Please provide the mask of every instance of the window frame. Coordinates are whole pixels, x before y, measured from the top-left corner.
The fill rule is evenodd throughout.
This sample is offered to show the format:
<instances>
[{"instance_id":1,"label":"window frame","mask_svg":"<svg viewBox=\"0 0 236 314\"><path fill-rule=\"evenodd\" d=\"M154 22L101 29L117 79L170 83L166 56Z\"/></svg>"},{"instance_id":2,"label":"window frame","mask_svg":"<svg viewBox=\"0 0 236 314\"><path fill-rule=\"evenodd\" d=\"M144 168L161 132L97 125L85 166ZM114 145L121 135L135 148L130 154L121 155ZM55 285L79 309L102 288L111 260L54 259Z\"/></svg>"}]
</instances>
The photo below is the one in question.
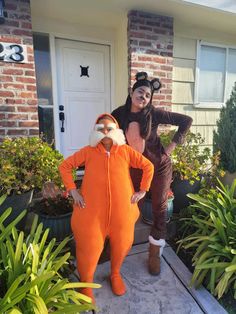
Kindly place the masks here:
<instances>
[{"instance_id":1,"label":"window frame","mask_svg":"<svg viewBox=\"0 0 236 314\"><path fill-rule=\"evenodd\" d=\"M196 61L195 74L194 95L194 104L193 104L195 108L201 108L208 109L206 108L213 109L220 109L225 106L226 100L227 102L226 95L226 85L228 72L227 71L228 65L228 61L229 49L233 49L236 50L236 46L233 46L220 44L208 42L206 41L198 40L197 43ZM199 93L199 86L200 68L200 64L201 46L209 46L217 48L222 48L226 49L226 58L225 63L226 61L226 66L224 78L224 79L223 102L213 102L215 103L207 102L200 102L198 101Z\"/></svg>"}]
</instances>

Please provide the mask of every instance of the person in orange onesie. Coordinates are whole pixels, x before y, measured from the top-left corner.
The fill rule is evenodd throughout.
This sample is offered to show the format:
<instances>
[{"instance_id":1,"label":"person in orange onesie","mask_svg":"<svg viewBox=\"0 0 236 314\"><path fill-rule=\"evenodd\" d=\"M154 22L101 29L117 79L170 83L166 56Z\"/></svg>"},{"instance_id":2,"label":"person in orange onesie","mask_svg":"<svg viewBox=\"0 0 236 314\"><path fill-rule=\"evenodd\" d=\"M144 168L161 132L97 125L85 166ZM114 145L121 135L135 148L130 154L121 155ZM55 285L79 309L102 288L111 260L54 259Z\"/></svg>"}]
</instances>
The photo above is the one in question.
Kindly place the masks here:
<instances>
[{"instance_id":1,"label":"person in orange onesie","mask_svg":"<svg viewBox=\"0 0 236 314\"><path fill-rule=\"evenodd\" d=\"M104 246L105 239L109 238L111 250L111 274L110 278L112 290L115 295L122 295L127 291L120 272L121 267L125 257L132 246L134 235L134 227L139 215L139 211L137 203L145 194L149 189L153 174L153 167L152 163L138 152L129 146L125 144L125 139L123 131L119 127L117 121L109 114L106 113L99 116L96 121L95 127L90 136L90 145L83 148L62 162L59 168L65 186L74 199L74 207L71 221L71 225L76 245L76 249L77 269L82 282L92 282L98 261ZM142 169L143 173L139 191L135 193L129 171L130 167ZM81 165L85 165L85 172L80 192L77 190L72 175L72 170L77 168ZM82 292L94 300L94 297L91 288L85 288Z\"/></svg>"}]
</instances>

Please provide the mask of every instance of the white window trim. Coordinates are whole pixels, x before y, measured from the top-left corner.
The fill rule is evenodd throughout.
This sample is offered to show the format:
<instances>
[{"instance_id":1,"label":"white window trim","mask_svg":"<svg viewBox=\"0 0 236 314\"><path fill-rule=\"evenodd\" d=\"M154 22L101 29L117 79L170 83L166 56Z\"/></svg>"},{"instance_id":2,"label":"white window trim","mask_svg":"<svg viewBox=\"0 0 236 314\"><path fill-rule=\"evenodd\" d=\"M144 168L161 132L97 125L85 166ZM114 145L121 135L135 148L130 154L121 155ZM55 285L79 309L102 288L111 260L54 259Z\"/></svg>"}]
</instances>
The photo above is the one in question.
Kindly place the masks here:
<instances>
[{"instance_id":1,"label":"white window trim","mask_svg":"<svg viewBox=\"0 0 236 314\"><path fill-rule=\"evenodd\" d=\"M200 51L201 45L211 46L214 47L225 48L227 52L226 55L226 63L225 80L225 82L227 78L227 74L228 54L228 50L231 49L236 49L236 46L220 45L222 44L211 43L200 40L198 40L197 43L196 64L195 74L194 95L194 102L193 106L196 108L207 109L220 109L225 106L227 99L225 99L225 87L223 92L224 94L224 102L213 102L215 103L207 102L198 102L199 86L199 79L200 69L199 71L200 63Z\"/></svg>"}]
</instances>

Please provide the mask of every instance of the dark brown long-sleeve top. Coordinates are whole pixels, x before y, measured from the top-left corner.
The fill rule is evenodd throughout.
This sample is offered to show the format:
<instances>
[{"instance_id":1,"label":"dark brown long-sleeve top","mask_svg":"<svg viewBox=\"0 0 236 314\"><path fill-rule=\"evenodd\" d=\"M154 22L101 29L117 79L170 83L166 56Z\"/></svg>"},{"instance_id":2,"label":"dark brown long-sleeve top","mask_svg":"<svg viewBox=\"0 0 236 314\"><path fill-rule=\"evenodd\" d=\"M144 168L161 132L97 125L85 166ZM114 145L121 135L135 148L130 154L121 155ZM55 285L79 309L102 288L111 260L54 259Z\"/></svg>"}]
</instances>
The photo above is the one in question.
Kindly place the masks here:
<instances>
[{"instance_id":1,"label":"dark brown long-sleeve top","mask_svg":"<svg viewBox=\"0 0 236 314\"><path fill-rule=\"evenodd\" d=\"M145 140L145 148L144 155L148 156L149 159L153 159L160 158L163 153L164 153L164 149L161 143L160 138L157 133L158 126L161 124L166 124L178 126L178 128L174 135L172 140L178 144L183 144L184 138L192 123L192 118L186 115L168 111L163 110L158 108L152 107L151 113L152 117L151 132L149 136ZM128 117L128 123L134 121L141 123L141 119L140 118L142 113L138 112L138 113L127 112L127 108L124 106L120 106L111 113L116 119L123 130L126 131L127 127L124 122ZM153 158L150 157L153 156Z\"/></svg>"}]
</instances>

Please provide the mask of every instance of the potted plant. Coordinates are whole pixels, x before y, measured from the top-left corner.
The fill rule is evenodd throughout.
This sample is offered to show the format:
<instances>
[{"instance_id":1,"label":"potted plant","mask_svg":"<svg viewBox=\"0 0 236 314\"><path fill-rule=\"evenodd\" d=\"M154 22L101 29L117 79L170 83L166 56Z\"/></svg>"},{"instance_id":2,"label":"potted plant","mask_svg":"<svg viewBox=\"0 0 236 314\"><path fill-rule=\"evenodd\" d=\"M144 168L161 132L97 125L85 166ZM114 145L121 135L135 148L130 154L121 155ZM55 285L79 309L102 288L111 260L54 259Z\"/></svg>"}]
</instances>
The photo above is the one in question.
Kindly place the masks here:
<instances>
[{"instance_id":1,"label":"potted plant","mask_svg":"<svg viewBox=\"0 0 236 314\"><path fill-rule=\"evenodd\" d=\"M189 131L186 136L185 141L182 145L177 145L171 156L173 168L173 181L171 185L171 188L174 194L174 212L176 213L189 205L189 200L186 193L197 193L200 188L200 184L202 176L206 173L207 168L209 167L209 163L211 155L210 148L205 148L201 149L201 145L204 145L204 140L199 132L195 134ZM167 145L171 142L175 129L168 132L161 134L161 139L163 146Z\"/></svg>"},{"instance_id":2,"label":"potted plant","mask_svg":"<svg viewBox=\"0 0 236 314\"><path fill-rule=\"evenodd\" d=\"M214 151L220 151L221 155L220 156L220 164L226 172L225 176L222 181L226 184L230 185L236 177L236 84L235 82L231 95L229 99L226 103L226 106L221 109L220 113L220 117L217 123L217 128L213 135L213 147Z\"/></svg>"},{"instance_id":3,"label":"potted plant","mask_svg":"<svg viewBox=\"0 0 236 314\"><path fill-rule=\"evenodd\" d=\"M147 192L147 195L140 209L141 211L142 220L146 223L152 225L153 221L152 206L151 193L149 192L151 191ZM168 194L167 215L167 222L169 222L173 214L173 205L174 195L171 189L170 191L169 189Z\"/></svg>"},{"instance_id":4,"label":"potted plant","mask_svg":"<svg viewBox=\"0 0 236 314\"><path fill-rule=\"evenodd\" d=\"M45 229L49 228L49 232L48 239L56 238L57 242L62 241L66 236L70 236L72 233L70 225L70 222L73 209L73 199L66 193L60 191L56 194L50 196L52 197L47 196L33 202L29 210L38 215L39 222L43 224L43 228Z\"/></svg>"},{"instance_id":5,"label":"potted plant","mask_svg":"<svg viewBox=\"0 0 236 314\"><path fill-rule=\"evenodd\" d=\"M11 215L5 223L9 223L14 217L18 215L20 210L27 208L32 198L32 191L36 189L40 190L45 182L52 181L59 186L62 185L59 173L58 172L58 166L63 159L63 156L57 151L52 148L52 146L45 142L40 138L36 137L26 138L20 137L15 139L7 138L0 144L0 195L7 194L8 196L6 201L0 207L0 212L1 214L7 207L14 207Z\"/></svg>"}]
</instances>

